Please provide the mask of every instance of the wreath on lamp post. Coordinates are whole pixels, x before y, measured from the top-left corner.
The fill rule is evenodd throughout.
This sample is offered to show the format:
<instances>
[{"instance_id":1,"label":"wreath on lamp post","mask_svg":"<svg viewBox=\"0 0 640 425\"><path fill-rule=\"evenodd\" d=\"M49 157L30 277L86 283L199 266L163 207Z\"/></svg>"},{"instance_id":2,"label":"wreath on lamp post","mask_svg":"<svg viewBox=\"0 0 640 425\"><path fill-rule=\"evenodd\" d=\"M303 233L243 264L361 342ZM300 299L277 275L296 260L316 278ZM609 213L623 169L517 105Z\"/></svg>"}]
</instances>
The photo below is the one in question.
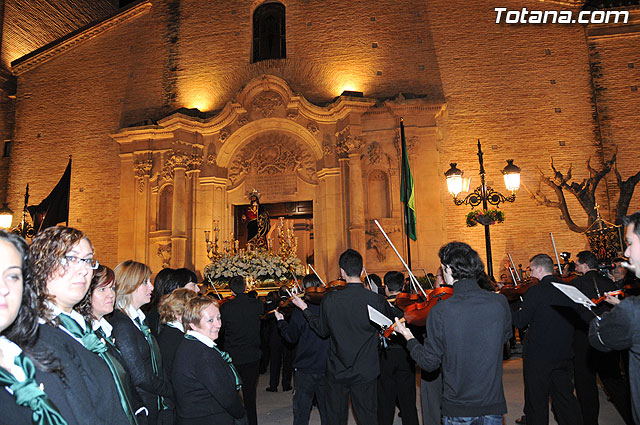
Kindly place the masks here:
<instances>
[{"instance_id":1,"label":"wreath on lamp post","mask_svg":"<svg viewBox=\"0 0 640 425\"><path fill-rule=\"evenodd\" d=\"M503 211L498 209L488 209L486 210L473 210L468 213L466 217L466 223L468 227L472 227L478 225L490 225L503 222L505 217Z\"/></svg>"}]
</instances>

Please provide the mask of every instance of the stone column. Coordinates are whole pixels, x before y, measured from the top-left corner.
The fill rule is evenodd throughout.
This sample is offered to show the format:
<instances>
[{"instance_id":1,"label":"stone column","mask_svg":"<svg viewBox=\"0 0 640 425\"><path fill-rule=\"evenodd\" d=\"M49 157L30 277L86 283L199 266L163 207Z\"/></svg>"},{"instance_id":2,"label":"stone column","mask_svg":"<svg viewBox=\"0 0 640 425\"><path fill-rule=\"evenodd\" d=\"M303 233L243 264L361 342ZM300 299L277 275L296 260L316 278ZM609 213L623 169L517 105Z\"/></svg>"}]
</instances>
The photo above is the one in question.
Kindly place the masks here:
<instances>
[{"instance_id":1,"label":"stone column","mask_svg":"<svg viewBox=\"0 0 640 425\"><path fill-rule=\"evenodd\" d=\"M185 263L186 249L187 223L187 200L186 171L188 167L186 155L175 153L169 158L169 163L172 167L173 173L173 200L172 221L171 238L172 244L171 267L176 268L184 267Z\"/></svg>"},{"instance_id":2,"label":"stone column","mask_svg":"<svg viewBox=\"0 0 640 425\"><path fill-rule=\"evenodd\" d=\"M356 250L364 256L366 249L365 233L364 212L364 189L362 175L362 164L359 152L349 154L349 198L350 214L349 229L351 248Z\"/></svg>"},{"instance_id":3,"label":"stone column","mask_svg":"<svg viewBox=\"0 0 640 425\"><path fill-rule=\"evenodd\" d=\"M134 192L134 209L133 244L133 259L149 265L149 212L151 208L150 200L151 196L151 192L149 182L150 173L152 165L151 152L139 152L134 155L134 160L133 165L136 182Z\"/></svg>"}]
</instances>

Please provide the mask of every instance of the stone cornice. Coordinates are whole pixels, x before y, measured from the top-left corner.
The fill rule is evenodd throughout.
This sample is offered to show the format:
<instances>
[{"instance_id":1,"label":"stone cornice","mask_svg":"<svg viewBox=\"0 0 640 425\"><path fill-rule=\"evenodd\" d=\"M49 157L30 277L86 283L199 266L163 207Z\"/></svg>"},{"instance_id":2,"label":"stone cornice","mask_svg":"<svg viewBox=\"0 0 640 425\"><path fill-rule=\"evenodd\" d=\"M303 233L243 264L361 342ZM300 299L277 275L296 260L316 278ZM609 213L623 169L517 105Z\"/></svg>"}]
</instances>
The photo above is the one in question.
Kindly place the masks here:
<instances>
[{"instance_id":1,"label":"stone cornice","mask_svg":"<svg viewBox=\"0 0 640 425\"><path fill-rule=\"evenodd\" d=\"M106 19L82 28L67 35L47 45L12 62L12 71L14 75L20 75L61 54L75 47L84 42L94 38L109 30L149 12L152 5L151 0L145 0L131 6Z\"/></svg>"}]
</instances>

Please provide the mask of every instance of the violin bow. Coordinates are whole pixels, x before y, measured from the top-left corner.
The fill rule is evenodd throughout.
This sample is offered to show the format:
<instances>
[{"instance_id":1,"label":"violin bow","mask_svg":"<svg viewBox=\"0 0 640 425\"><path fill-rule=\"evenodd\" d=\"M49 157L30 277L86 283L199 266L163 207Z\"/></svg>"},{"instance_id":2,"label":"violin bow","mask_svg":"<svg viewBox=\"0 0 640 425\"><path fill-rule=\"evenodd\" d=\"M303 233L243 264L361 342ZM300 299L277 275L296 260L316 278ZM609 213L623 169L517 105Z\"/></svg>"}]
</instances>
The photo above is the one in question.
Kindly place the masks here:
<instances>
[{"instance_id":1,"label":"violin bow","mask_svg":"<svg viewBox=\"0 0 640 425\"><path fill-rule=\"evenodd\" d=\"M294 278L295 282L295 286L299 291L304 292L304 291L299 283L299 282L294 272L295 271L291 271L291 273Z\"/></svg>"},{"instance_id":2,"label":"violin bow","mask_svg":"<svg viewBox=\"0 0 640 425\"><path fill-rule=\"evenodd\" d=\"M418 288L419 288L426 300L427 295L423 288L418 284L417 280L409 268L405 261L399 253L382 227L378 221L379 220L374 220L374 222L382 233L387 241L390 245L394 251L397 256L400 260L407 271L409 275L411 282Z\"/></svg>"},{"instance_id":3,"label":"violin bow","mask_svg":"<svg viewBox=\"0 0 640 425\"><path fill-rule=\"evenodd\" d=\"M326 283L325 283L313 267L309 264L307 264L308 266L314 273L323 285L325 287L327 287Z\"/></svg>"},{"instance_id":4,"label":"violin bow","mask_svg":"<svg viewBox=\"0 0 640 425\"><path fill-rule=\"evenodd\" d=\"M428 274L424 268L421 268L425 274L427 281L431 287L431 289L435 289L434 283L431 280L431 279Z\"/></svg>"},{"instance_id":5,"label":"violin bow","mask_svg":"<svg viewBox=\"0 0 640 425\"><path fill-rule=\"evenodd\" d=\"M521 279L518 273L515 265L509 252L507 252L507 255L510 261L513 272L514 272L517 279L517 282L520 283L521 281ZM515 280L514 279L514 284L517 284ZM513 279L513 276L512 277Z\"/></svg>"},{"instance_id":6,"label":"violin bow","mask_svg":"<svg viewBox=\"0 0 640 425\"><path fill-rule=\"evenodd\" d=\"M219 299L223 299L222 298L217 290L217 289L214 283L212 282L210 277L208 275L207 278L209 282L213 288L216 294L219 298Z\"/></svg>"},{"instance_id":7,"label":"violin bow","mask_svg":"<svg viewBox=\"0 0 640 425\"><path fill-rule=\"evenodd\" d=\"M368 274L365 267L363 265L363 269L365 273L365 278L366 278L368 285L368 287L371 291L371 282L369 278Z\"/></svg>"},{"instance_id":8,"label":"violin bow","mask_svg":"<svg viewBox=\"0 0 640 425\"><path fill-rule=\"evenodd\" d=\"M554 239L553 234L552 232L549 232L555 255L558 267L559 273L561 276L562 274L562 269L560 263L560 261L556 247Z\"/></svg>"}]
</instances>

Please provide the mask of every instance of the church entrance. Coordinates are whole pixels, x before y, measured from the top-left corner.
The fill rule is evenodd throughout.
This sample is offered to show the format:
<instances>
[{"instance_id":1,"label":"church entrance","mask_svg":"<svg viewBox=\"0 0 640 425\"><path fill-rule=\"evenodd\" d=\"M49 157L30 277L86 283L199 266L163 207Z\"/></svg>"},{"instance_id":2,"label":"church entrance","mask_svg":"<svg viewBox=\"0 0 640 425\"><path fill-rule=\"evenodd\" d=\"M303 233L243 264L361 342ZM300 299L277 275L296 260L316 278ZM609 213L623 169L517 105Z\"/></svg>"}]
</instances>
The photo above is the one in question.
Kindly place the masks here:
<instances>
[{"instance_id":1,"label":"church entrance","mask_svg":"<svg viewBox=\"0 0 640 425\"><path fill-rule=\"evenodd\" d=\"M297 255L303 265L314 264L313 258L314 254L313 204L310 200L297 202L263 203L260 206L265 208L270 218L270 228L267 234L269 249L274 252L280 252L281 238L290 238L296 242L297 248ZM246 248L248 235L246 217L249 204L234 205L234 232L241 248Z\"/></svg>"}]
</instances>

